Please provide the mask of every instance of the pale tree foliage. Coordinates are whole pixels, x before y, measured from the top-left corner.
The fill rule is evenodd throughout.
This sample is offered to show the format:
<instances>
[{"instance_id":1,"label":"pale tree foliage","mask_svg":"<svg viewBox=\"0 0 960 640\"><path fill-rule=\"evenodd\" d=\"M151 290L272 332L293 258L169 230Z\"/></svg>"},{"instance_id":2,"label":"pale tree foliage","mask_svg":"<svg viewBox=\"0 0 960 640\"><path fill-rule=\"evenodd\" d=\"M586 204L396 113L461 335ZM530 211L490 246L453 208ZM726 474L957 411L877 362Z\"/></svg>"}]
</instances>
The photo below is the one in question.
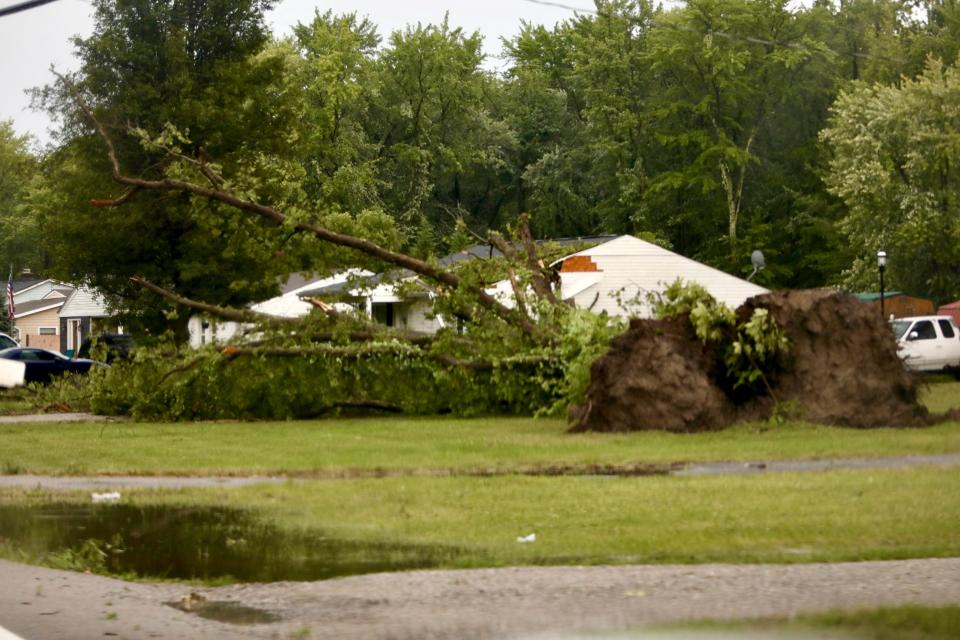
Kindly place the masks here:
<instances>
[{"instance_id":1,"label":"pale tree foliage","mask_svg":"<svg viewBox=\"0 0 960 640\"><path fill-rule=\"evenodd\" d=\"M35 245L41 223L36 218L24 214L22 208L25 195L33 178L39 171L39 162L30 149L32 141L30 137L17 134L10 121L0 121L0 267L4 278L7 274L6 268L20 268L41 262Z\"/></svg>"},{"instance_id":2,"label":"pale tree foliage","mask_svg":"<svg viewBox=\"0 0 960 640\"><path fill-rule=\"evenodd\" d=\"M932 58L921 75L914 79L903 79L899 85L857 85L841 94L833 108L831 120L820 136L832 152L825 180L830 191L843 200L849 210L840 225L860 254L845 274L845 283L853 289L873 289L877 280L875 252L882 248L890 254L890 286L943 301L960 296L960 201L960 72Z\"/></svg>"}]
</instances>

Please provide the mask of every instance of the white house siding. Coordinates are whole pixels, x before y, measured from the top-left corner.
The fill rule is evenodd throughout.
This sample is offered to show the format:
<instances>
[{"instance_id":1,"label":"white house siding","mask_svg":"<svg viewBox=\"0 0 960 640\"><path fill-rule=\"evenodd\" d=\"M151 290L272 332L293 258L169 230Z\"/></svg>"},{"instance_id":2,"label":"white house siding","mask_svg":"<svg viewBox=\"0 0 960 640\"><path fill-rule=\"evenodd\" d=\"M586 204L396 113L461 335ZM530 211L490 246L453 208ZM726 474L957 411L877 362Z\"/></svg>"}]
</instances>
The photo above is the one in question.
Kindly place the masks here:
<instances>
[{"instance_id":1,"label":"white house siding","mask_svg":"<svg viewBox=\"0 0 960 640\"><path fill-rule=\"evenodd\" d=\"M29 287L14 291L14 300L16 304L21 304L26 302L40 300L45 298L51 294L56 289L68 289L72 288L71 286L51 280L45 280L29 286Z\"/></svg>"},{"instance_id":2,"label":"white house siding","mask_svg":"<svg viewBox=\"0 0 960 640\"><path fill-rule=\"evenodd\" d=\"M93 318L104 317L109 317L110 314L102 297L95 291L86 287L80 287L72 293L60 311L60 316L64 318L72 318L89 317Z\"/></svg>"},{"instance_id":3,"label":"white house siding","mask_svg":"<svg viewBox=\"0 0 960 640\"><path fill-rule=\"evenodd\" d=\"M188 329L191 347L196 348L209 344L225 344L242 332L252 327L252 325L242 325L236 322L228 321L219 321L199 315L193 315L188 321Z\"/></svg>"},{"instance_id":4,"label":"white house siding","mask_svg":"<svg viewBox=\"0 0 960 640\"><path fill-rule=\"evenodd\" d=\"M308 278L303 274L294 274L283 287L286 293L250 306L253 311L277 317L294 318L306 316L312 308L310 303L300 298L300 294L311 289L343 282L351 276L370 274L361 270L351 270L322 279ZM196 348L212 343L223 344L252 329L253 325L215 319L201 315L194 315L187 321L191 347Z\"/></svg>"},{"instance_id":5,"label":"white house siding","mask_svg":"<svg viewBox=\"0 0 960 640\"><path fill-rule=\"evenodd\" d=\"M649 307L645 302L647 293L662 291L679 277L685 282L696 282L705 288L714 298L732 308L740 306L747 298L767 292L765 289L693 261L678 265L677 261L660 258L648 258L640 265L630 256L604 256L597 257L595 261L603 276L597 283L578 292L572 299L578 307L589 307L596 313L605 311L611 315L624 316L632 312L642 317L650 315ZM638 300L642 303L638 306L629 304L625 310L621 304ZM562 281L566 274L561 273Z\"/></svg>"},{"instance_id":6,"label":"white house siding","mask_svg":"<svg viewBox=\"0 0 960 640\"><path fill-rule=\"evenodd\" d=\"M432 301L427 298L420 298L404 304L398 305L399 311L400 321L396 326L412 331L424 333L435 333L441 329L443 325L439 318L433 316Z\"/></svg>"},{"instance_id":7,"label":"white house siding","mask_svg":"<svg viewBox=\"0 0 960 640\"><path fill-rule=\"evenodd\" d=\"M650 309L645 300L648 293L662 291L677 279L700 284L717 300L733 308L739 307L749 297L769 292L764 288L632 236L622 236L608 242L567 257L555 264L561 267L560 277L565 297L571 297L578 307L588 308L597 313L606 312L611 315L649 317ZM625 303L638 300L642 303L638 306Z\"/></svg>"}]
</instances>

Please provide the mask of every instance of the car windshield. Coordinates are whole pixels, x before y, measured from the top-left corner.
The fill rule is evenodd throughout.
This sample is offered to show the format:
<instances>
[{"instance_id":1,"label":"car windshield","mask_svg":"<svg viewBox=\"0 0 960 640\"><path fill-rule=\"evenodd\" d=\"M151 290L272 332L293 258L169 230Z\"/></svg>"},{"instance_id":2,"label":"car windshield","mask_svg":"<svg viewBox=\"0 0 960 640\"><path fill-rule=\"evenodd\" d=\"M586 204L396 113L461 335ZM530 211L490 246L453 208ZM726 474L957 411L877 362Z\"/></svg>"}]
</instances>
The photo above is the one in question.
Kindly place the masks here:
<instances>
[{"instance_id":1,"label":"car windshield","mask_svg":"<svg viewBox=\"0 0 960 640\"><path fill-rule=\"evenodd\" d=\"M891 322L891 326L895 336L895 340L900 340L904 335L912 324L912 321L899 320L895 320Z\"/></svg>"},{"instance_id":2,"label":"car windshield","mask_svg":"<svg viewBox=\"0 0 960 640\"><path fill-rule=\"evenodd\" d=\"M16 342L10 338L4 335L0 335L0 349L14 348L18 346Z\"/></svg>"}]
</instances>

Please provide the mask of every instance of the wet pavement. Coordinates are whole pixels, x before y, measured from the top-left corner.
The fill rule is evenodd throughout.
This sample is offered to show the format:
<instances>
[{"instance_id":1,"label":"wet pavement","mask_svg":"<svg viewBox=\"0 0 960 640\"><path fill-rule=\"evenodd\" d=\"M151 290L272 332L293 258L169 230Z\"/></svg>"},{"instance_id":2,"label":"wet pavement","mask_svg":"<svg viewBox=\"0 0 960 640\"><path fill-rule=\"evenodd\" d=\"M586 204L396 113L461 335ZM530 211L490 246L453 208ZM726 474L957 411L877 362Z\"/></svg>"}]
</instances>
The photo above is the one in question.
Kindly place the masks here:
<instances>
[{"instance_id":1,"label":"wet pavement","mask_svg":"<svg viewBox=\"0 0 960 640\"><path fill-rule=\"evenodd\" d=\"M874 458L848 458L800 460L678 463L668 466L657 472L631 473L622 475L651 475L684 477L730 475L752 475L770 473L815 472L842 470L897 469L928 466L960 466L960 453L931 455L916 455ZM321 481L329 478L262 476L53 476L26 474L0 475L0 488L12 487L61 491L116 489L124 488L135 489L227 488L241 487L258 484L282 484L291 482ZM615 469L598 470L593 467L586 467L580 472L572 468L562 475L619 475ZM499 473L485 473L479 475L544 475L540 473L525 473L516 470ZM459 475L455 470L443 470L435 475L446 477ZM464 469L462 476L476 475ZM392 476L405 476L401 469ZM357 473L357 477L365 477L362 470ZM337 477L352 477L348 472ZM425 475L421 469L415 475Z\"/></svg>"}]
</instances>

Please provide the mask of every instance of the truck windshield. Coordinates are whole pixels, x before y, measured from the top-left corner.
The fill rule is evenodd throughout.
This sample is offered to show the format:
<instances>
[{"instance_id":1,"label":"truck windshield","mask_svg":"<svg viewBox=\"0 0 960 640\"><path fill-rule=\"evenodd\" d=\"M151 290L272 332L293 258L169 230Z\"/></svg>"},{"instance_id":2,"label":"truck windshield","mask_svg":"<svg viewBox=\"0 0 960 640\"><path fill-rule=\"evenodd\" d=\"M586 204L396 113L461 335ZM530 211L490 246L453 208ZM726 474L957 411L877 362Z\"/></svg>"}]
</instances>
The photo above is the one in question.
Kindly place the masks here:
<instances>
[{"instance_id":1,"label":"truck windshield","mask_svg":"<svg viewBox=\"0 0 960 640\"><path fill-rule=\"evenodd\" d=\"M912 321L895 320L891 322L891 326L895 336L895 340L900 340L904 335L912 324Z\"/></svg>"}]
</instances>

